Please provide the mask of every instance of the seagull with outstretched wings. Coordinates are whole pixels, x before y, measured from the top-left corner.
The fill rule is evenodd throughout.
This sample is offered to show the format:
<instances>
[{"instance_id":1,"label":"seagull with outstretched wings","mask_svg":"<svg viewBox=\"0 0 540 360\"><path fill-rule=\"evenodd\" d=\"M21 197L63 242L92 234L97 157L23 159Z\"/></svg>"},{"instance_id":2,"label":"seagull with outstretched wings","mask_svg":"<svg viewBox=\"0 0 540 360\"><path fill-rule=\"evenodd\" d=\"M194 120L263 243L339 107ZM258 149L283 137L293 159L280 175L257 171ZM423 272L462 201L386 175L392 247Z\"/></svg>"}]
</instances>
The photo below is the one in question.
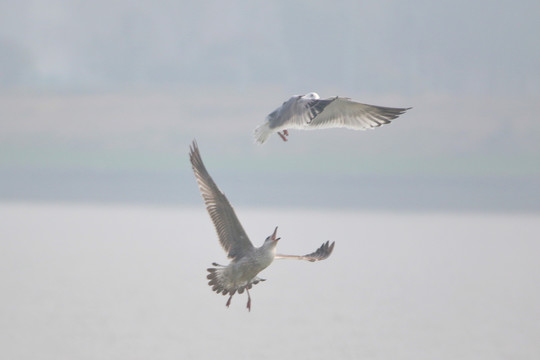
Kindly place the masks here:
<instances>
[{"instance_id":1,"label":"seagull with outstretched wings","mask_svg":"<svg viewBox=\"0 0 540 360\"><path fill-rule=\"evenodd\" d=\"M197 143L194 141L190 149L190 159L198 185L210 216L216 229L220 243L231 261L228 265L211 264L216 267L207 269L209 273L207 277L213 291L229 296L226 306L230 305L233 295L237 292L241 294L245 290L248 296L247 309L251 310L251 298L249 292L252 286L264 280L256 275L272 263L274 259L291 259L306 260L312 262L326 259L332 254L334 243L326 242L314 252L301 256L276 254L276 246L280 238L277 237L277 226L270 236L268 236L260 247L254 247L244 230L227 198L219 189L206 169L201 157Z\"/></svg>"},{"instance_id":2,"label":"seagull with outstretched wings","mask_svg":"<svg viewBox=\"0 0 540 360\"><path fill-rule=\"evenodd\" d=\"M300 129L309 130L331 128L346 128L356 130L372 129L388 123L404 113L411 108L396 108L371 105L359 103L343 97L334 97L322 100L317 93L313 92L305 95L294 95L266 117L266 121L255 129L254 134L255 141L260 144L264 143L272 133L277 133L283 141L287 141L288 129Z\"/></svg>"}]
</instances>

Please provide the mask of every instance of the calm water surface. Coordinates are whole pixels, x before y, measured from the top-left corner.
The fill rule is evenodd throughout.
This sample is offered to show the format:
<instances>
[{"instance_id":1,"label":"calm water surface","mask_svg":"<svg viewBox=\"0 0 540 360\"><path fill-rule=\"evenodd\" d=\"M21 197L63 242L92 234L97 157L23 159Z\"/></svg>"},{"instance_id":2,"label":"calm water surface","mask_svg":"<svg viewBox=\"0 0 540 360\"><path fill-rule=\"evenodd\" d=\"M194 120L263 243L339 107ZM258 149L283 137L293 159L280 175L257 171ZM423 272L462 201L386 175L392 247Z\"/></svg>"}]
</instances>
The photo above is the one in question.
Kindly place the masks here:
<instances>
[{"instance_id":1,"label":"calm water surface","mask_svg":"<svg viewBox=\"0 0 540 360\"><path fill-rule=\"evenodd\" d=\"M209 219L202 206L193 208L3 203L0 207L0 343L0 354L7 359L249 359L329 359L538 359L540 355L540 287L540 216L443 213L383 213L238 208L237 213L256 246L279 224L280 253L308 253L327 240L337 241L332 258L319 263L280 260L260 274L269 280L252 288L252 313L246 312L246 294L234 297L230 309L225 308L226 297L215 295L206 284L205 269L212 261L226 262Z\"/></svg>"}]
</instances>

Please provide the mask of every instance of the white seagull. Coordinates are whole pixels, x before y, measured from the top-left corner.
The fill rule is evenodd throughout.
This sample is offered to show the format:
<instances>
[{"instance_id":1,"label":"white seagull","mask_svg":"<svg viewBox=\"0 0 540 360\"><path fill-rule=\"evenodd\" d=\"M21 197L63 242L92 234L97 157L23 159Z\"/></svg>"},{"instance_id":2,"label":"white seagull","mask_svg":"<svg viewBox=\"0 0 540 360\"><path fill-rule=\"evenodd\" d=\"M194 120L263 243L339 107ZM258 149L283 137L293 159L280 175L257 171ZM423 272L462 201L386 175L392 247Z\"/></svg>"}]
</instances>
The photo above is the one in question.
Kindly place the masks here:
<instances>
[{"instance_id":1,"label":"white seagull","mask_svg":"<svg viewBox=\"0 0 540 360\"><path fill-rule=\"evenodd\" d=\"M248 296L247 309L251 310L251 299L249 291L253 285L265 280L256 275L270 265L274 259L293 259L306 260L312 262L326 259L332 254L334 243L326 242L314 252L303 256L276 254L277 236L277 227L258 249L253 246L225 195L221 192L205 168L196 142L194 140L190 150L190 159L198 185L210 216L216 229L221 245L231 260L230 264L226 266L212 263L216 267L206 269L209 273L207 277L212 290L229 296L226 306L230 305L233 295L237 292L241 294L245 289Z\"/></svg>"},{"instance_id":2,"label":"white seagull","mask_svg":"<svg viewBox=\"0 0 540 360\"><path fill-rule=\"evenodd\" d=\"M272 133L277 132L283 141L287 141L288 129L302 129L309 130L331 128L346 128L356 130L372 129L388 123L411 108L396 108L376 106L355 102L343 97L334 97L322 100L317 93L312 92L305 95L294 95L266 117L266 122L256 128L254 132L255 141L260 144L264 143Z\"/></svg>"}]
</instances>

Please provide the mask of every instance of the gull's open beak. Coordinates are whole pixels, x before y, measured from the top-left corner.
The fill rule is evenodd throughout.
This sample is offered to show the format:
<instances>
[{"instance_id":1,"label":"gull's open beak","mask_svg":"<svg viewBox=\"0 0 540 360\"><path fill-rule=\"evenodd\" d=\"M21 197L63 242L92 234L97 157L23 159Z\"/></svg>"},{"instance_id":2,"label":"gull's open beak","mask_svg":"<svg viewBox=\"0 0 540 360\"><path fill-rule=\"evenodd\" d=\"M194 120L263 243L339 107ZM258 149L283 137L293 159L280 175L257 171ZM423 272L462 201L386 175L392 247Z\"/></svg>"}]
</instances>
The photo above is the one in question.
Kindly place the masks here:
<instances>
[{"instance_id":1,"label":"gull's open beak","mask_svg":"<svg viewBox=\"0 0 540 360\"><path fill-rule=\"evenodd\" d=\"M278 227L276 227L273 233L271 238L273 241L277 241L281 239L280 238L276 238Z\"/></svg>"}]
</instances>

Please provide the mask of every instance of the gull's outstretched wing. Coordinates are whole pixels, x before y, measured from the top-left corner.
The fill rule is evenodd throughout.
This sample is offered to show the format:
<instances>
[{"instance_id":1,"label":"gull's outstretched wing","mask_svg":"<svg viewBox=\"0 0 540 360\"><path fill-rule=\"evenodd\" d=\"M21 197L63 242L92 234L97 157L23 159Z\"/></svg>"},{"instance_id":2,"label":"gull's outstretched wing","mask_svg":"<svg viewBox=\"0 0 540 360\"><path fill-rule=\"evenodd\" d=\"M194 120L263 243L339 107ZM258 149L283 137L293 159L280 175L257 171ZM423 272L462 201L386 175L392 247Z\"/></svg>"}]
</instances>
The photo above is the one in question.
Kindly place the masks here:
<instances>
[{"instance_id":1,"label":"gull's outstretched wing","mask_svg":"<svg viewBox=\"0 0 540 360\"><path fill-rule=\"evenodd\" d=\"M216 229L219 239L221 245L226 252L229 258L236 259L242 257L246 252L252 250L253 246L225 195L221 192L207 171L202 160L196 141L193 141L190 151L190 159L196 178L200 190L210 216Z\"/></svg>"},{"instance_id":2,"label":"gull's outstretched wing","mask_svg":"<svg viewBox=\"0 0 540 360\"><path fill-rule=\"evenodd\" d=\"M337 97L325 100L312 100L312 106L318 106L318 102L332 100L330 103L324 103L323 110L310 121L308 128L318 129L339 127L343 127L356 130L362 130L371 129L389 123L394 119L406 112L409 108L396 108L377 106L359 103L346 98Z\"/></svg>"},{"instance_id":3,"label":"gull's outstretched wing","mask_svg":"<svg viewBox=\"0 0 540 360\"><path fill-rule=\"evenodd\" d=\"M303 129L311 126L313 120L317 118L337 97L324 100L325 99L316 99L306 98L303 96L294 96L282 105L283 106L267 116L270 124L270 128L275 128L279 129L283 128L292 129Z\"/></svg>"},{"instance_id":4,"label":"gull's outstretched wing","mask_svg":"<svg viewBox=\"0 0 540 360\"><path fill-rule=\"evenodd\" d=\"M292 255L276 254L275 259L289 259L306 260L311 262L323 260L328 258L332 254L334 247L335 241L330 244L328 240L327 242L322 244L322 246L318 248L315 252L305 255L301 256L296 255Z\"/></svg>"}]
</instances>

